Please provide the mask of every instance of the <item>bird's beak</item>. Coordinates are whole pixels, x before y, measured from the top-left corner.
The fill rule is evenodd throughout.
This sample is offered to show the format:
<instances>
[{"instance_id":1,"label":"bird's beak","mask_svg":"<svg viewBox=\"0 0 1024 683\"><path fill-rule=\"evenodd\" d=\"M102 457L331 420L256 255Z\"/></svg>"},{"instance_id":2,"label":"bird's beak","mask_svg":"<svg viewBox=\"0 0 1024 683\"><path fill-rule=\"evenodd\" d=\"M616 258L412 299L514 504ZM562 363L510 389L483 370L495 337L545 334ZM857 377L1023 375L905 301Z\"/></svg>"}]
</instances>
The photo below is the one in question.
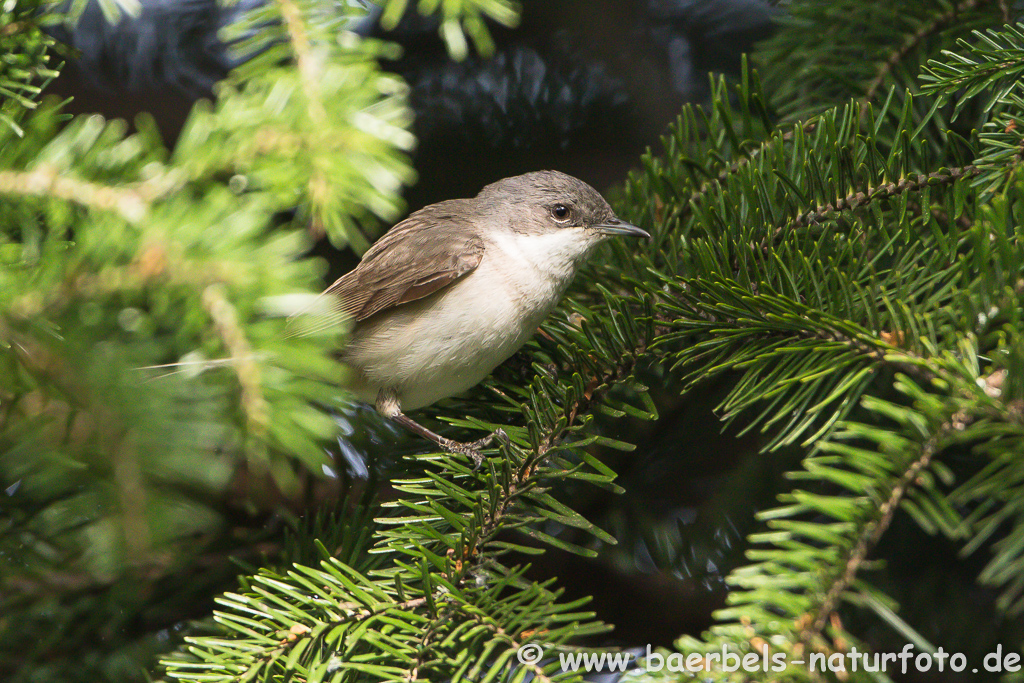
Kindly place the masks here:
<instances>
[{"instance_id":1,"label":"bird's beak","mask_svg":"<svg viewBox=\"0 0 1024 683\"><path fill-rule=\"evenodd\" d=\"M646 238L652 237L648 232L634 225L624 222L617 218L613 218L604 223L592 226L593 228L604 234L613 235L625 235Z\"/></svg>"}]
</instances>

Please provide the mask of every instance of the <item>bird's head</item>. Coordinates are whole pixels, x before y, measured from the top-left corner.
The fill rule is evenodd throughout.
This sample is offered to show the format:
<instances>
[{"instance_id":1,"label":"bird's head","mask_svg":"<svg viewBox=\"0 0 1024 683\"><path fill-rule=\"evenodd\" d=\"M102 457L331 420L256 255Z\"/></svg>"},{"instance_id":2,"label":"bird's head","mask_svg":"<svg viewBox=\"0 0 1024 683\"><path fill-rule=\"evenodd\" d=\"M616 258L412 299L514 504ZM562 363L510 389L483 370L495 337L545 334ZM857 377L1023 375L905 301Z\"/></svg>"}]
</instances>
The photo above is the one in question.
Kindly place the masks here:
<instances>
[{"instance_id":1,"label":"bird's head","mask_svg":"<svg viewBox=\"0 0 1024 683\"><path fill-rule=\"evenodd\" d=\"M561 233L588 247L614 234L650 238L647 232L618 218L603 197L588 184L572 176L556 171L539 171L503 179L486 186L476 198L489 207L502 207L509 229L519 234L538 235Z\"/></svg>"}]
</instances>

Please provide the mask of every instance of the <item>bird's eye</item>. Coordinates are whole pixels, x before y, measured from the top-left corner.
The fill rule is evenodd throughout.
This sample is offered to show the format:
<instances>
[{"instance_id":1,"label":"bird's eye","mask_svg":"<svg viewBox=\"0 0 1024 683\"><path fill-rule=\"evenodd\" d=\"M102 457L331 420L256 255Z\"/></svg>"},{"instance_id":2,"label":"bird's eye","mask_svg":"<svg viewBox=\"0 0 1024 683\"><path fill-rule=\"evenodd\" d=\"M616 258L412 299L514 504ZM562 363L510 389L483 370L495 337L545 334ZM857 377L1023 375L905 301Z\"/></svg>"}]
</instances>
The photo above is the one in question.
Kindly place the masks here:
<instances>
[{"instance_id":1,"label":"bird's eye","mask_svg":"<svg viewBox=\"0 0 1024 683\"><path fill-rule=\"evenodd\" d=\"M571 215L571 209L563 204L555 204L551 209L551 214L554 219L560 222L567 221Z\"/></svg>"}]
</instances>

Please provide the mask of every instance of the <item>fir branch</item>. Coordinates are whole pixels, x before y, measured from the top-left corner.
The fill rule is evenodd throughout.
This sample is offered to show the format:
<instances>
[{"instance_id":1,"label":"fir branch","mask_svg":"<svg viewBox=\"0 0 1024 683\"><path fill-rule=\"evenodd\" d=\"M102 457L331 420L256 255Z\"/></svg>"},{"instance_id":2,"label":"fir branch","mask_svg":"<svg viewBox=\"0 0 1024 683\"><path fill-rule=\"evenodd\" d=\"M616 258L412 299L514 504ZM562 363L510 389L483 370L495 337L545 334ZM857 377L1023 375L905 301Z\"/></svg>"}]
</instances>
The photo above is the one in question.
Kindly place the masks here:
<instances>
[{"instance_id":1,"label":"fir branch","mask_svg":"<svg viewBox=\"0 0 1024 683\"><path fill-rule=\"evenodd\" d=\"M605 368L588 379L588 386L593 387L590 392L579 396L571 404L562 406L562 413L556 427L546 431L534 449L538 458L543 458L548 451L578 425L582 417L588 415L590 410L612 389L632 374L640 357L648 359L650 355L647 351L649 344L648 339L642 339L638 345L622 357L621 361Z\"/></svg>"},{"instance_id":2,"label":"fir branch","mask_svg":"<svg viewBox=\"0 0 1024 683\"><path fill-rule=\"evenodd\" d=\"M642 338L634 348L620 356L617 362L607 365L589 377L587 381L588 391L576 396L575 400L559 405L560 412L548 420L552 426L540 433L540 437L531 447L532 454L523 460L522 465L514 471L508 487L500 490L504 494L498 501L490 503L495 512L486 512L482 519L482 523L456 565L459 573L459 585L488 562L483 548L502 527L503 521L513 508L521 495L537 478L537 467L558 443L577 428L593 408L616 386L631 376L639 359L649 358L648 339ZM585 371L584 367L574 367L570 371Z\"/></svg>"},{"instance_id":3,"label":"fir branch","mask_svg":"<svg viewBox=\"0 0 1024 683\"><path fill-rule=\"evenodd\" d=\"M864 119L872 104L877 104L875 97L890 73L912 53L927 38L948 27L962 14L982 7L993 0L964 0L959 4L933 18L906 37L901 45L894 50L880 64L875 75L865 87L863 94L857 98L860 119ZM686 199L680 201L675 213L669 213L670 218L677 216L684 220L689 217L692 204L702 200L724 184L727 180L773 147L786 145L791 142L798 131L805 134L813 132L820 122L815 116L794 123L783 135L770 134L750 149L733 150L734 155L740 155L718 172L717 176L706 180L690 193ZM748 108L751 95L749 91L737 87L736 92ZM722 107L720 95L713 101L713 106ZM729 117L723 117L723 124L730 125ZM750 74L744 74L745 79L750 78Z\"/></svg>"},{"instance_id":4,"label":"fir branch","mask_svg":"<svg viewBox=\"0 0 1024 683\"><path fill-rule=\"evenodd\" d=\"M871 345L864 337L858 338L851 337L837 331L821 331L816 336L821 339L836 341L847 344L865 356L880 364L885 364L893 369L913 376L926 382L932 381L936 376L936 372L928 366L929 358L900 347L900 340L903 335L901 331L890 332L882 331L879 336L879 340L884 345Z\"/></svg>"},{"instance_id":5,"label":"fir branch","mask_svg":"<svg viewBox=\"0 0 1024 683\"><path fill-rule=\"evenodd\" d=\"M0 53L3 57L0 64L0 126L4 126L18 136L23 136L25 132L20 123L27 112L38 108L40 92L59 74L60 66L52 69L50 52L56 41L42 29L41 17L46 3L42 0L22 0L6 4L0 10Z\"/></svg>"},{"instance_id":6,"label":"fir branch","mask_svg":"<svg viewBox=\"0 0 1024 683\"><path fill-rule=\"evenodd\" d=\"M419 642L415 660L406 673L402 680L410 681L414 681L418 680L419 672L420 668L426 663L424 657L428 650L430 643L433 639L436 631L436 619L434 623L430 624L423 634ZM427 599L421 598L425 601Z\"/></svg>"},{"instance_id":7,"label":"fir branch","mask_svg":"<svg viewBox=\"0 0 1024 683\"><path fill-rule=\"evenodd\" d=\"M921 472L930 465L933 458L944 446L945 437L955 429L962 430L968 418L960 415L953 417L939 428L922 446L920 456L910 463L884 502L878 509L879 515L876 520L861 527L856 543L850 551L840 576L832 584L816 610L817 614L809 626L800 632L798 639L807 646L824 630L844 593L851 585L871 549L876 545L890 525L904 497L912 486L916 485Z\"/></svg>"},{"instance_id":8,"label":"fir branch","mask_svg":"<svg viewBox=\"0 0 1024 683\"><path fill-rule=\"evenodd\" d=\"M966 36L971 29L992 26L1002 12L995 0L894 0L884 6L855 0L800 0L789 4L782 20L785 27L762 46L760 62L764 70L766 83L774 90L772 101L789 120L805 118L849 98L857 99L862 116L872 98L884 91L887 83L891 84L900 98L904 91L917 92L916 73L934 44L949 43L958 36ZM809 44L803 33L810 24L818 27L817 39Z\"/></svg>"},{"instance_id":9,"label":"fir branch","mask_svg":"<svg viewBox=\"0 0 1024 683\"><path fill-rule=\"evenodd\" d=\"M488 57L494 52L494 44L487 26L482 17L486 16L497 23L509 28L515 27L519 20L519 7L511 0L449 0L443 3L420 3L419 8L421 12L427 13L441 11L439 33L453 59L463 60L468 55L467 32L473 40L478 52L484 57ZM409 0L388 0L384 5L384 11L381 17L381 25L387 30L395 29L405 12Z\"/></svg>"},{"instance_id":10,"label":"fir branch","mask_svg":"<svg viewBox=\"0 0 1024 683\"><path fill-rule=\"evenodd\" d=\"M828 218L835 213L864 207L876 201L889 199L905 193L918 191L927 186L949 185L963 178L972 178L982 171L973 165L963 167L954 168L903 178L898 181L888 183L863 191L852 193L835 202L817 206L798 215L786 224L777 228L772 235L773 241L792 228L801 228L816 224ZM768 246L763 243L762 248Z\"/></svg>"},{"instance_id":11,"label":"fir branch","mask_svg":"<svg viewBox=\"0 0 1024 683\"><path fill-rule=\"evenodd\" d=\"M50 197L74 203L89 208L105 211L114 211L131 223L138 223L144 218L150 206L154 201L176 189L179 181L173 174L167 174L135 185L107 186L63 175L58 168L44 163L29 171L0 170L0 194L19 196Z\"/></svg>"},{"instance_id":12,"label":"fir branch","mask_svg":"<svg viewBox=\"0 0 1024 683\"><path fill-rule=\"evenodd\" d=\"M245 333L240 325L234 308L226 297L222 286L212 285L203 290L202 304L210 316L231 358L241 389L241 405L250 429L254 435L261 437L265 435L269 423L268 406L261 389L261 372Z\"/></svg>"},{"instance_id":13,"label":"fir branch","mask_svg":"<svg viewBox=\"0 0 1024 683\"><path fill-rule=\"evenodd\" d=\"M297 68L303 83L305 96L307 100L307 111L312 125L317 128L327 123L327 114L320 96L319 81L323 74L312 53L312 47L301 9L294 0L276 0L288 34Z\"/></svg>"},{"instance_id":14,"label":"fir branch","mask_svg":"<svg viewBox=\"0 0 1024 683\"><path fill-rule=\"evenodd\" d=\"M677 215L684 220L689 217L693 203L703 200L713 192L719 190L726 183L728 179L756 160L761 155L777 145L783 146L792 141L798 129L805 133L813 132L818 124L816 118L793 125L789 130L779 135L771 135L761 142L754 148L744 152L740 158L732 162L715 177L703 183L679 204Z\"/></svg>"},{"instance_id":15,"label":"fir branch","mask_svg":"<svg viewBox=\"0 0 1024 683\"><path fill-rule=\"evenodd\" d=\"M740 83L731 84L723 77L710 77L711 101L709 113L694 105L686 105L676 122L675 129L663 140L670 152L681 151L697 166L709 162L722 165L716 174L702 168L704 179L696 183L685 198L674 200L675 208L664 214L659 213L658 222L667 222L677 218L684 221L691 217L693 204L705 198L766 151L780 143L784 144L792 139L797 128L802 126L807 133L818 124L813 120L796 125L781 136L775 135L775 128L760 98L760 83L757 73L751 70L744 58ZM736 123L736 111L732 104L732 97L738 97L745 111L761 111L758 129L754 123L756 117L744 116ZM713 136L722 135L721 127L729 132L720 138L729 145L715 144ZM740 145L732 146L733 141L742 141Z\"/></svg>"},{"instance_id":16,"label":"fir branch","mask_svg":"<svg viewBox=\"0 0 1024 683\"><path fill-rule=\"evenodd\" d=\"M238 283L241 275L227 263L197 259L170 258L169 245L155 241L145 244L127 265L108 265L99 272L72 272L49 288L40 287L13 299L6 312L14 319L25 321L44 315L52 315L68 306L72 301L102 298L151 285L185 286L197 290L204 290L213 285Z\"/></svg>"},{"instance_id":17,"label":"fir branch","mask_svg":"<svg viewBox=\"0 0 1024 683\"><path fill-rule=\"evenodd\" d=\"M890 73L919 46L923 41L948 27L962 14L984 5L992 0L963 0L959 4L952 7L947 11L937 15L914 32L906 37L903 43L894 50L879 66L875 77L867 84L861 103L861 112L863 116L878 91L884 84ZM1000 0L1000 4L1005 18L1008 14L1008 8L1004 5L1004 0Z\"/></svg>"},{"instance_id":18,"label":"fir branch","mask_svg":"<svg viewBox=\"0 0 1024 683\"><path fill-rule=\"evenodd\" d=\"M396 611L408 611L420 608L427 604L427 598L421 597L398 603L388 603L374 609L366 608L357 602L340 603L334 607L345 612L344 616L327 622L328 626L335 627L361 623L375 617L384 616ZM277 647L268 650L256 660L260 667L270 663L293 648L302 643L301 637L311 633L311 629L305 625L296 623L281 639Z\"/></svg>"},{"instance_id":19,"label":"fir branch","mask_svg":"<svg viewBox=\"0 0 1024 683\"><path fill-rule=\"evenodd\" d=\"M937 96L939 102L943 104L955 95L959 95L951 117L955 119L967 104L981 97L983 111L990 112L996 103L1011 104L1011 94L1019 88L1019 76L1024 66L1024 35L1018 26L1006 25L1001 30L973 31L974 43L961 39L957 41L958 51L944 50L943 59L929 59L921 76L924 92Z\"/></svg>"}]
</instances>

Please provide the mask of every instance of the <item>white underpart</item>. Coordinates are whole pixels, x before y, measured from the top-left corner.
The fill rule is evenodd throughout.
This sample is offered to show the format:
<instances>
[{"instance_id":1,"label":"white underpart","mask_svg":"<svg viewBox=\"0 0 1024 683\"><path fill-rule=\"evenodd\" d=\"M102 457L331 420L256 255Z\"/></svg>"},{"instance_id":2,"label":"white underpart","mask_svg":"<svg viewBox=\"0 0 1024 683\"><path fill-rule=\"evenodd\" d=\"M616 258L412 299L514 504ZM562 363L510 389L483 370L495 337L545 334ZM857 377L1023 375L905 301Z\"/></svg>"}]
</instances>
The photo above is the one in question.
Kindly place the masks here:
<instances>
[{"instance_id":1,"label":"white underpart","mask_svg":"<svg viewBox=\"0 0 1024 683\"><path fill-rule=\"evenodd\" d=\"M397 307L360 326L343 353L346 362L356 369L359 376L354 391L361 398L373 404L380 388L395 388L402 410L412 410L471 388L516 351L533 335L540 323L559 302L579 263L602 236L582 228L568 228L541 235L527 235L509 232L489 237L481 263L475 270L438 294Z\"/></svg>"}]
</instances>

